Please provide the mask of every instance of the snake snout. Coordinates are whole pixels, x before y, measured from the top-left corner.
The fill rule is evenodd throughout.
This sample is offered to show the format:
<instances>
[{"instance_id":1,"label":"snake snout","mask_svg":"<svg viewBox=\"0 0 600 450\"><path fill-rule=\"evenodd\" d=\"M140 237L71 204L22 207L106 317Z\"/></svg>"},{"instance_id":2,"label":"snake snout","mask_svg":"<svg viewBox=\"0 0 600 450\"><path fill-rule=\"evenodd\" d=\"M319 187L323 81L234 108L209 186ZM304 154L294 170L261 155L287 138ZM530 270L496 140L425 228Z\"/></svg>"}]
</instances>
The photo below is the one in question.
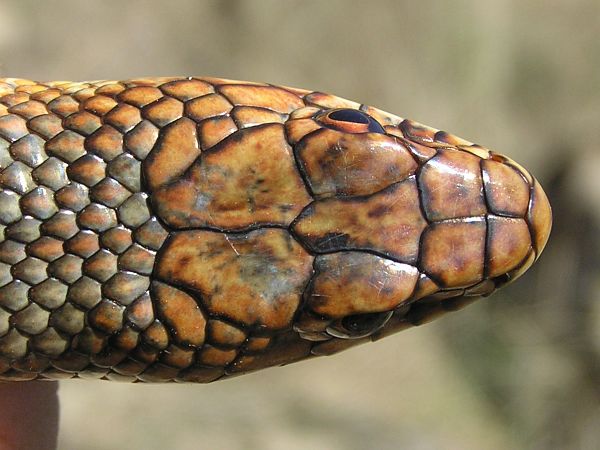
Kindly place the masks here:
<instances>
[{"instance_id":1,"label":"snake snout","mask_svg":"<svg viewBox=\"0 0 600 450\"><path fill-rule=\"evenodd\" d=\"M540 255L546 244L551 229L552 219L551 208L547 197L539 182L531 174L509 158L493 155L490 160L483 161L482 167L485 194L489 210L487 218L488 225L487 248L487 269L489 277L510 282L522 275Z\"/></svg>"}]
</instances>

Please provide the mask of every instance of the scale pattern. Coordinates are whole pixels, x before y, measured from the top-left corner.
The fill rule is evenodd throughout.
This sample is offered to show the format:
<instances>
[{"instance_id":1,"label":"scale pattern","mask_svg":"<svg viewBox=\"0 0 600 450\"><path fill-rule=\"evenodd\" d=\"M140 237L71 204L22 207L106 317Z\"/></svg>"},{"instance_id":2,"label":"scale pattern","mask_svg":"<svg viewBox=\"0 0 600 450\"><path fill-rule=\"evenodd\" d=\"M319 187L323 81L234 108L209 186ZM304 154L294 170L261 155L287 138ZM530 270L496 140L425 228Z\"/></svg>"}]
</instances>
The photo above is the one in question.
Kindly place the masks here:
<instances>
[{"instance_id":1,"label":"scale pattern","mask_svg":"<svg viewBox=\"0 0 600 450\"><path fill-rule=\"evenodd\" d=\"M0 380L84 378L130 381L207 382L263 368L328 354L426 322L446 312L456 310L521 275L540 254L548 237L552 220L548 201L538 182L513 160L454 136L358 103L321 93L269 85L210 78L157 78L122 81L70 82L39 82L0 78ZM338 110L362 111L358 121L336 119Z\"/></svg>"}]
</instances>

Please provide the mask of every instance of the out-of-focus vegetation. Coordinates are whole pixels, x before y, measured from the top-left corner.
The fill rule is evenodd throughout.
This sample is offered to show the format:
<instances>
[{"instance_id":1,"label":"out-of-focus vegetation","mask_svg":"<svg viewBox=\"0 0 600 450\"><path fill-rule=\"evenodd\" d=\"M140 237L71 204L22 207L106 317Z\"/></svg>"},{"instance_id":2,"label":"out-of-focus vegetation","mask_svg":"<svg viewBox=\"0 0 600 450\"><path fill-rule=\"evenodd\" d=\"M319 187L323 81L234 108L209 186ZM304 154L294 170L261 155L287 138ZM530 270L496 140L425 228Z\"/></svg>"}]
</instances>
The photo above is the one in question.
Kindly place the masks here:
<instances>
[{"instance_id":1,"label":"out-of-focus vegetation","mask_svg":"<svg viewBox=\"0 0 600 450\"><path fill-rule=\"evenodd\" d=\"M241 1L66 1L3 0L0 4L0 74L38 79L114 79L148 75L212 75L293 85L335 93L444 129L507 154L524 164L541 180L554 206L555 226L548 247L538 264L514 286L455 315L338 356L259 373L208 386L135 386L71 381L62 384L62 425L60 449L136 448L327 449L397 448L420 449L597 449L600 435L600 4L597 0L383 1Z\"/></svg>"}]
</instances>

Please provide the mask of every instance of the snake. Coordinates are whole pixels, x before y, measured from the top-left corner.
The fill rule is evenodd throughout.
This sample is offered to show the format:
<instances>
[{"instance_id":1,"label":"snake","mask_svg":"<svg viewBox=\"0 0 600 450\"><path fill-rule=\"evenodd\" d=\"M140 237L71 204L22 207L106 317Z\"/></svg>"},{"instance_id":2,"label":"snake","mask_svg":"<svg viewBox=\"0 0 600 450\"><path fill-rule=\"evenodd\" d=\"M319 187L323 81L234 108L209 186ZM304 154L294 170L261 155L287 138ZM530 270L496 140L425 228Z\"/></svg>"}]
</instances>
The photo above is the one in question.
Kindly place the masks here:
<instances>
[{"instance_id":1,"label":"snake","mask_svg":"<svg viewBox=\"0 0 600 450\"><path fill-rule=\"evenodd\" d=\"M550 204L539 182L515 160L451 134L332 94L269 84L207 77L169 77L79 82L45 82L0 77L0 381L91 379L131 382L211 382L267 368L336 353L430 321L449 312L456 311L520 277L540 255L549 237L552 219Z\"/></svg>"}]
</instances>

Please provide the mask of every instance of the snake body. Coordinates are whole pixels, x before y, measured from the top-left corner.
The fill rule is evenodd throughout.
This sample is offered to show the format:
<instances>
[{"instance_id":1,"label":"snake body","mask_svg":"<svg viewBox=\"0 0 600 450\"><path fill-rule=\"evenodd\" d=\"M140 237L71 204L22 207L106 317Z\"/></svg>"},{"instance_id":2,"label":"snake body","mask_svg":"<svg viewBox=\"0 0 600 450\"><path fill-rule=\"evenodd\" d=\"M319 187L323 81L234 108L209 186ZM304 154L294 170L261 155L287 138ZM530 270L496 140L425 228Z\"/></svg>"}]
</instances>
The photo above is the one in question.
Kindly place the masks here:
<instances>
[{"instance_id":1,"label":"snake body","mask_svg":"<svg viewBox=\"0 0 600 450\"><path fill-rule=\"evenodd\" d=\"M333 353L426 322L446 312L456 310L520 276L542 252L552 224L549 203L539 183L515 161L450 134L333 95L260 83L189 77L83 82L43 82L6 78L0 80L0 380L84 378L126 381L208 382L268 367Z\"/></svg>"}]
</instances>

